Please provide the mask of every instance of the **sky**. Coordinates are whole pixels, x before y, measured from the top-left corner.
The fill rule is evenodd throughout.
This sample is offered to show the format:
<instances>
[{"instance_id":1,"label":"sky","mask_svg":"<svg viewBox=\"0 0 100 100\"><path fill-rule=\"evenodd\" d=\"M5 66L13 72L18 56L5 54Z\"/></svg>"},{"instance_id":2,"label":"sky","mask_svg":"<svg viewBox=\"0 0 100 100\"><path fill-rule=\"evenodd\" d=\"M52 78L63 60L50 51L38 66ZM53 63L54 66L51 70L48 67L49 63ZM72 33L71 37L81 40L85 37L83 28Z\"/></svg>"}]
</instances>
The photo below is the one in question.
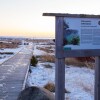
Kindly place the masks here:
<instances>
[{"instance_id":1,"label":"sky","mask_svg":"<svg viewBox=\"0 0 100 100\"><path fill-rule=\"evenodd\" d=\"M20 36L45 38L54 38L55 36L55 17L52 17L42 16L43 13L62 13L79 14L93 14L100 15L100 0L0 0L0 36Z\"/></svg>"}]
</instances>

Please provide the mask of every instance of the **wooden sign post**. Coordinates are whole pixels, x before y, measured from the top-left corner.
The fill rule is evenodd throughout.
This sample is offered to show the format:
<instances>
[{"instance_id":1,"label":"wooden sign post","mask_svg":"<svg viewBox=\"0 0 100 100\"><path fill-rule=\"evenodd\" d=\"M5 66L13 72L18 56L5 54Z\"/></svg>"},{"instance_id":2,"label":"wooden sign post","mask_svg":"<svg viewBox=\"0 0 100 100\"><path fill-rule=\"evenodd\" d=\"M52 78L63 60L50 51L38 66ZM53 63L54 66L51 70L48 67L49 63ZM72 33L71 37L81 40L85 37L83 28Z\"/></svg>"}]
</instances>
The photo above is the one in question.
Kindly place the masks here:
<instances>
[{"instance_id":1,"label":"wooden sign post","mask_svg":"<svg viewBox=\"0 0 100 100\"><path fill-rule=\"evenodd\" d=\"M95 93L94 99L96 100L100 100L100 15L87 15L79 14L81 15L75 14L68 14L50 13L43 13L43 16L55 16L56 24L55 26L56 30L55 34L56 44L56 55L55 53L56 61L56 66L55 83L56 88L55 95L55 100L64 100L65 98L65 58L68 57L87 57L94 56L96 57L95 66L95 88L94 95Z\"/></svg>"},{"instance_id":2,"label":"wooden sign post","mask_svg":"<svg viewBox=\"0 0 100 100\"><path fill-rule=\"evenodd\" d=\"M61 17L56 17L56 37L55 35L56 39L56 51L55 49L56 53L56 69L55 74L56 72L55 77L55 92L56 90L55 95L55 100L64 100L65 95L64 97L65 92L64 87L65 89L65 57L62 55L64 55L63 48L63 34L62 36L63 30L63 18Z\"/></svg>"},{"instance_id":3,"label":"wooden sign post","mask_svg":"<svg viewBox=\"0 0 100 100\"><path fill-rule=\"evenodd\" d=\"M95 95L94 100L100 100L100 56L98 57L96 57L95 60L95 92L94 90L95 94L94 92Z\"/></svg>"}]
</instances>

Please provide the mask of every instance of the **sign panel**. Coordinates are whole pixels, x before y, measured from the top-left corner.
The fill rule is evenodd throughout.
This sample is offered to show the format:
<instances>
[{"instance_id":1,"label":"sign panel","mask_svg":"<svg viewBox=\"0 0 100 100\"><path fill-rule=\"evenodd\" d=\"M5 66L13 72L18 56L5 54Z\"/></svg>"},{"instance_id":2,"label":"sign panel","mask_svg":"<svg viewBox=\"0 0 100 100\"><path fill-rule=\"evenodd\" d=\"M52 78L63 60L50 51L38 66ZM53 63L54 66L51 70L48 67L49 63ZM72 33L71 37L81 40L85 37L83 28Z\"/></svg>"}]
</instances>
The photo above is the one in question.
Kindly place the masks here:
<instances>
[{"instance_id":1,"label":"sign panel","mask_svg":"<svg viewBox=\"0 0 100 100\"><path fill-rule=\"evenodd\" d=\"M100 49L100 18L73 18L65 17L64 20L64 27L63 25L64 29L63 31L64 33L64 50L79 50L94 49Z\"/></svg>"}]
</instances>

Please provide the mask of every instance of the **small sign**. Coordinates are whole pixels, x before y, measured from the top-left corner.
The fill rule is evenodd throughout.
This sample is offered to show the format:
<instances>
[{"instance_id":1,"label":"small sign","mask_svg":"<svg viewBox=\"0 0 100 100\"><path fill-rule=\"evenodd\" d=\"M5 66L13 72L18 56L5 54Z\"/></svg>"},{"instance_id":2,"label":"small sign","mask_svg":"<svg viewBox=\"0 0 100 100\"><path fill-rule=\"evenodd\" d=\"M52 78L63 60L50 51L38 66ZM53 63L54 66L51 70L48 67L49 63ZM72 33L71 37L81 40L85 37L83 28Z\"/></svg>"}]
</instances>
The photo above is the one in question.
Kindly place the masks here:
<instances>
[{"instance_id":1,"label":"small sign","mask_svg":"<svg viewBox=\"0 0 100 100\"><path fill-rule=\"evenodd\" d=\"M64 23L63 27L64 31L63 29L64 35L64 50L78 50L93 49L100 49L100 18L74 18L64 17Z\"/></svg>"}]
</instances>

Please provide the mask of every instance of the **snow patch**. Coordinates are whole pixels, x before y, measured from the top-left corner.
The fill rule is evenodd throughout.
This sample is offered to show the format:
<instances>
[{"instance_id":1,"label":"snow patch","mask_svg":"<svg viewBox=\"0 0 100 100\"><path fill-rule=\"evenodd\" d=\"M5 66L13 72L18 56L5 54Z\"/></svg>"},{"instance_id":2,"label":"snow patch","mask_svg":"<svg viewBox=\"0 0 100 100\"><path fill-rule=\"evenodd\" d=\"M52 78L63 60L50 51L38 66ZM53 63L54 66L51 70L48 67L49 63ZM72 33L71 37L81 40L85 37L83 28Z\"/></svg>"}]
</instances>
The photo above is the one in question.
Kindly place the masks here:
<instances>
[{"instance_id":1,"label":"snow patch","mask_svg":"<svg viewBox=\"0 0 100 100\"><path fill-rule=\"evenodd\" d=\"M86 68L82 68L71 66L66 66L65 69L65 88L72 93L66 94L65 93L65 97L70 99L71 100L94 100L94 70ZM27 80L27 84L30 86L38 86L42 87L49 82L53 82L54 84L55 80L55 64L53 63L40 63L36 66L38 67L35 67L31 66L30 68L32 72L31 74L30 72ZM53 67L51 68L47 68L44 66L45 64L49 64Z\"/></svg>"}]
</instances>

